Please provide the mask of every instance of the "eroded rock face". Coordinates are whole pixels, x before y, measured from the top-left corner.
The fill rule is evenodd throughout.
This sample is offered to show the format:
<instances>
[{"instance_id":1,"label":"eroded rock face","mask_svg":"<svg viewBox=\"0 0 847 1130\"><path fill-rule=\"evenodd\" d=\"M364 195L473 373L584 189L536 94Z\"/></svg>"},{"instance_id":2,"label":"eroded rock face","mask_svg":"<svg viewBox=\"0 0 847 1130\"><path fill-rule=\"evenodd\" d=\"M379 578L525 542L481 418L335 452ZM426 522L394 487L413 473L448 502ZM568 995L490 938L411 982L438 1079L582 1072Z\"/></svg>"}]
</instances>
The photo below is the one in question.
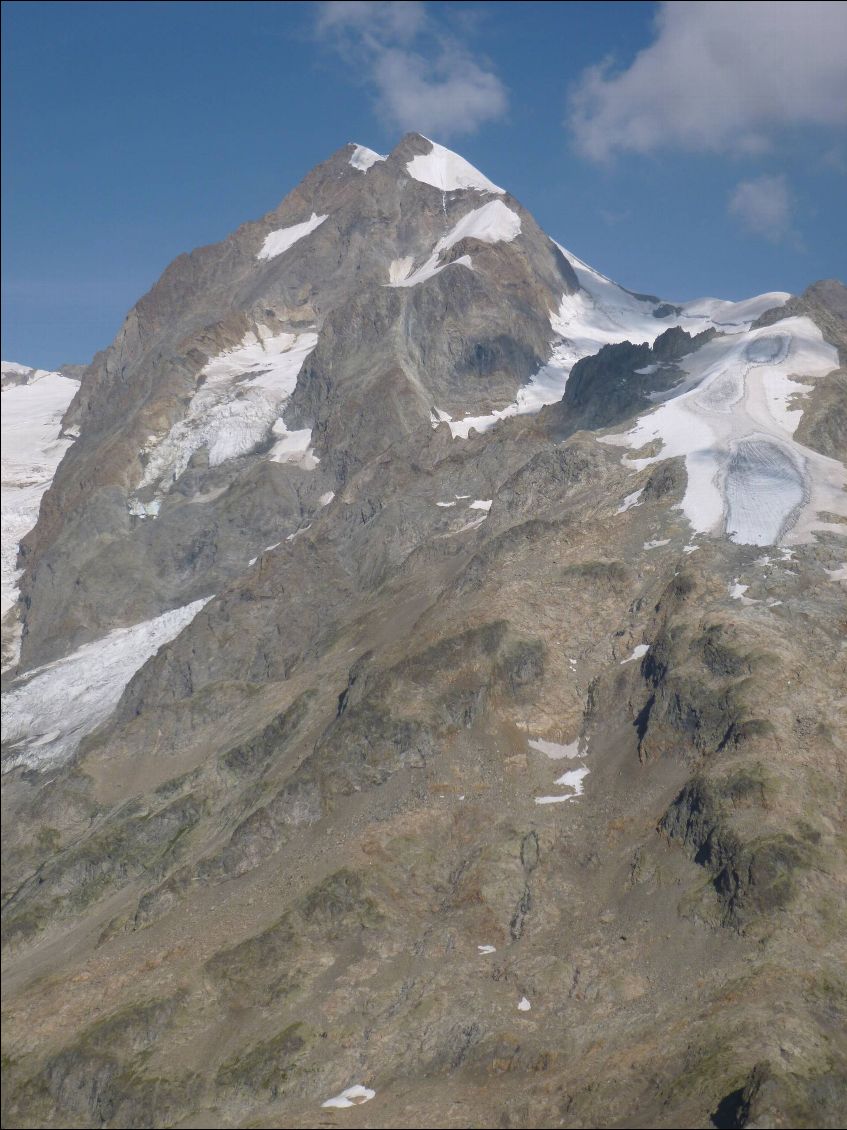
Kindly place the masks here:
<instances>
[{"instance_id":1,"label":"eroded rock face","mask_svg":"<svg viewBox=\"0 0 847 1130\"><path fill-rule=\"evenodd\" d=\"M717 331L712 327L693 336L677 325L662 332L651 345L646 342L635 344L627 341L606 345L596 354L577 361L570 374L561 404L547 411L550 418L556 420L561 428L573 429L577 427L596 428L607 427L632 417L635 413L649 408L652 400L659 394L665 393L683 380L686 375L675 363L692 353L714 338Z\"/></svg>"},{"instance_id":2,"label":"eroded rock face","mask_svg":"<svg viewBox=\"0 0 847 1130\"><path fill-rule=\"evenodd\" d=\"M524 209L508 195L493 202L513 221L505 226L479 221L469 266L440 255L427 285L389 285L394 261L421 262L461 223L474 232L473 218L491 204L491 193L468 189L442 193L408 175L407 164L432 144L412 134L388 158L363 172L350 164L349 145L309 174L275 211L217 244L178 258L128 316L113 346L95 358L67 415L66 424L80 429L80 438L45 498L38 530L25 541L23 666L34 666L133 617L141 619L214 590L239 572L258 550L294 531L318 506L318 500L387 448L426 426L434 403L451 412L469 403L485 412L506 405L550 354L550 311L577 282L572 269ZM162 499L156 522L149 522L146 468L215 377L205 375L211 359L237 351L258 326L268 342L287 335L317 334L317 347L290 381L293 396L250 423L245 441L229 460L194 460ZM272 426L277 418L292 430L310 429L317 466L298 476L289 462L274 464ZM307 215L326 218L278 254L262 257L263 246L274 232L289 230ZM227 425L232 428L247 385L228 407ZM244 493L250 493L254 514L245 511Z\"/></svg>"},{"instance_id":3,"label":"eroded rock face","mask_svg":"<svg viewBox=\"0 0 847 1130\"><path fill-rule=\"evenodd\" d=\"M837 521L786 546L734 542L724 525L698 535L683 509L692 481L689 452L606 442L603 430L690 391L720 416L755 364L778 428L784 357L804 358L804 420L839 389L825 368L840 313L827 287L827 318L786 302L773 330L749 326L768 299L713 314L622 291L553 244L510 196L426 139L411 134L386 160L347 146L308 176L275 212L219 244L176 261L86 373L64 427L80 427L26 547L24 668L54 656L54 667L15 680L19 717L38 678L64 679L107 638L127 673L98 728L78 725L85 698L74 699L75 745L33 723L4 782L5 1124L20 1126L313 1126L326 1115L368 1126L837 1125L845 1091L842 791L844 771L843 539ZM132 664L125 649L172 613L180 626L147 662ZM329 1114L322 1104L341 1099L362 1109ZM750 470L742 435L731 467Z\"/></svg>"},{"instance_id":4,"label":"eroded rock face","mask_svg":"<svg viewBox=\"0 0 847 1130\"><path fill-rule=\"evenodd\" d=\"M809 387L798 384L799 393L803 398L803 414L795 434L798 440L816 451L842 462L847 461L847 321L847 289L839 280L829 279L814 283L800 295L794 297L782 308L767 312L760 317L758 325L777 325L780 321L793 315L808 316L819 326L824 336L838 351L838 367Z\"/></svg>"}]
</instances>

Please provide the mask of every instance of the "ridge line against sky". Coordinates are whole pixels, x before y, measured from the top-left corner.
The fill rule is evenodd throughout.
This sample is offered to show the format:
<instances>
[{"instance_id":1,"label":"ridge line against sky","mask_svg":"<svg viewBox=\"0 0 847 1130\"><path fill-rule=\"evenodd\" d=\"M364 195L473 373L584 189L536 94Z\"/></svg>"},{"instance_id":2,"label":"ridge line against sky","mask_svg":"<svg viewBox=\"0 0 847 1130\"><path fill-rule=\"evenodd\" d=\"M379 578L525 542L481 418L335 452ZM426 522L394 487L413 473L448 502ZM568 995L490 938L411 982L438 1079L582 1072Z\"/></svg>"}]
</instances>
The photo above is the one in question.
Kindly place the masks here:
<instances>
[{"instance_id":1,"label":"ridge line against sky","mask_svg":"<svg viewBox=\"0 0 847 1130\"><path fill-rule=\"evenodd\" d=\"M622 284L677 300L710 293L735 299L770 289L799 290L816 278L844 274L847 228L843 205L847 172L847 3L422 3L45 3L12 1L3 5L4 356L44 367L87 360L111 341L124 315L178 253L217 239L275 206L312 166L351 139L386 152L406 130L417 129L453 147L523 201L549 233Z\"/></svg>"}]
</instances>

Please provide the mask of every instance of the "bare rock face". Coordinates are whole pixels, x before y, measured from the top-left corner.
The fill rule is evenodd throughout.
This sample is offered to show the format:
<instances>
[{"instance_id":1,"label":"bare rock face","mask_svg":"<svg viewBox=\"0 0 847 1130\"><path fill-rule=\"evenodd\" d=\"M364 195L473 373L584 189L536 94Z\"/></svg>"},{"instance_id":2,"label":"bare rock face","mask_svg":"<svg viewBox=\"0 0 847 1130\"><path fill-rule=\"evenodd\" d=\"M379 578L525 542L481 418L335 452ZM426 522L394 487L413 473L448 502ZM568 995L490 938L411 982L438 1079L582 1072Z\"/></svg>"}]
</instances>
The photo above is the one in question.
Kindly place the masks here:
<instances>
[{"instance_id":1,"label":"bare rock face","mask_svg":"<svg viewBox=\"0 0 847 1130\"><path fill-rule=\"evenodd\" d=\"M65 423L81 433L45 500L38 530L25 542L23 591L26 607L22 662L31 667L124 622L128 611L138 619L205 594L236 573L259 548L292 532L328 490L338 490L352 471L428 423L433 404L449 411L466 406L484 412L505 406L550 354L550 316L564 292L577 290L575 273L524 209L509 196L471 188L441 191L410 176L406 167L432 143L410 134L388 158L363 171L351 164L349 145L313 171L271 214L238 230L223 243L179 257L129 315L116 340L87 370ZM203 391L210 359L233 352L259 326L269 336L318 334L318 345L301 369L290 404L256 422L235 460L185 468L172 485L156 529L137 534L131 495L152 482L147 468L157 446L185 422ZM262 450L271 446L274 420L282 417L291 430L309 428L320 469L303 480L264 473L261 528L245 533L240 496ZM282 252L274 254L274 233L309 226L310 217L323 219ZM408 285L405 277L432 259L427 285ZM185 549L168 561L174 534L164 532L168 521L182 532ZM98 600L102 569L108 569L115 602ZM126 583L118 594L110 563L124 556Z\"/></svg>"},{"instance_id":2,"label":"bare rock face","mask_svg":"<svg viewBox=\"0 0 847 1130\"><path fill-rule=\"evenodd\" d=\"M67 448L21 554L22 655L4 698L4 1124L25 1127L309 1126L341 1117L358 1126L840 1126L846 1081L842 804L845 774L843 454L842 287L818 283L802 296L677 304L623 290L551 241L518 202L458 156L415 134L386 157L349 145L311 172L277 209L216 245L177 259L88 369L62 423Z\"/></svg>"},{"instance_id":3,"label":"bare rock face","mask_svg":"<svg viewBox=\"0 0 847 1130\"><path fill-rule=\"evenodd\" d=\"M772 326L790 315L810 316L820 328L825 338L838 350L839 366L824 378L817 381L809 392L797 433L799 439L813 449L843 462L847 459L847 353L847 288L838 280L830 279L814 283L800 295L793 298L781 310L766 312L759 320L760 324Z\"/></svg>"},{"instance_id":4,"label":"bare rock face","mask_svg":"<svg viewBox=\"0 0 847 1130\"><path fill-rule=\"evenodd\" d=\"M596 428L605 427L630 418L639 410L649 408L652 396L670 390L685 375L675 363L704 345L716 335L715 329L711 328L693 336L676 325L666 330L658 336L652 346L646 342L637 345L627 341L603 346L597 354L580 359L571 371L558 413L552 411L548 414L551 419L559 417L563 426Z\"/></svg>"},{"instance_id":5,"label":"bare rock face","mask_svg":"<svg viewBox=\"0 0 847 1130\"><path fill-rule=\"evenodd\" d=\"M814 317L827 338L843 353L847 347L847 288L840 280L828 279L811 284L801 295L794 296L784 305L767 311L760 316L754 326L773 325L786 318L800 314L808 314Z\"/></svg>"}]
</instances>

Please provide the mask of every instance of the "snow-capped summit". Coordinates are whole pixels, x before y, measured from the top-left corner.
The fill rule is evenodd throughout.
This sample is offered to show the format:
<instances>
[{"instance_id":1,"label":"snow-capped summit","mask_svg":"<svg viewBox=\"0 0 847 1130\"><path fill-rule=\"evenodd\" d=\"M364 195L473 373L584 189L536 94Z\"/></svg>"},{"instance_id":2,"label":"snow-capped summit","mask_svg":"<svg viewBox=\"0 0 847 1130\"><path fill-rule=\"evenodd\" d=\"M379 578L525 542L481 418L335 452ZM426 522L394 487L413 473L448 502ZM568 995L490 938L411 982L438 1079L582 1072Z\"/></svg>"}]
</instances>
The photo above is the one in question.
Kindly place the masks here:
<instances>
[{"instance_id":1,"label":"snow-capped summit","mask_svg":"<svg viewBox=\"0 0 847 1130\"><path fill-rule=\"evenodd\" d=\"M471 189L478 192L503 195L505 190L495 185L470 163L458 154L434 142L430 142L431 148L429 152L416 155L405 165L409 175L417 180L446 192Z\"/></svg>"},{"instance_id":2,"label":"snow-capped summit","mask_svg":"<svg viewBox=\"0 0 847 1130\"><path fill-rule=\"evenodd\" d=\"M349 164L354 168L366 173L374 164L387 160L386 156L380 154L364 146L359 145L352 142L353 146L353 152L349 159Z\"/></svg>"},{"instance_id":3,"label":"snow-capped summit","mask_svg":"<svg viewBox=\"0 0 847 1130\"><path fill-rule=\"evenodd\" d=\"M178 568L157 544L171 539L171 522L192 525L233 504L232 492L241 475L278 465L306 476L297 490L306 513L385 447L445 426L456 442L562 402L573 365L620 341L648 344L674 326L695 336L711 329L722 336L675 365L657 364L656 377L639 373L636 382L664 402L615 443L660 442L655 459L684 455L690 482L683 509L694 530L760 543L782 537L806 539L822 523L815 513L839 513L839 470L822 455L801 451L793 434L799 419L788 378L798 365L810 380L834 368L834 351L808 317L790 323L777 353L746 364L745 393L729 418L714 407L724 368L737 373L767 335L753 328L757 318L788 300L781 292L734 304L711 299L680 303L633 293L592 268L540 230L526 209L457 154L419 134L408 134L387 157L359 145L348 145L315 170L268 216L241 229L223 243L180 258L130 314L115 343L86 372L66 424L81 437L48 495L41 523L26 543L24 590L29 602L23 661L41 662L94 635L196 600L238 572L277 533L275 492L264 470L269 506L247 546L219 546L210 563ZM54 612L37 593L49 574L54 594L84 561L92 576L101 567L73 530L91 505L92 491L101 500L98 520L115 535L144 541L125 576L126 594L115 605L65 598L65 643L55 633ZM739 515L730 468L762 459L779 468L785 491L751 504L753 512L774 514L759 527ZM772 488L744 471L747 497Z\"/></svg>"}]
</instances>

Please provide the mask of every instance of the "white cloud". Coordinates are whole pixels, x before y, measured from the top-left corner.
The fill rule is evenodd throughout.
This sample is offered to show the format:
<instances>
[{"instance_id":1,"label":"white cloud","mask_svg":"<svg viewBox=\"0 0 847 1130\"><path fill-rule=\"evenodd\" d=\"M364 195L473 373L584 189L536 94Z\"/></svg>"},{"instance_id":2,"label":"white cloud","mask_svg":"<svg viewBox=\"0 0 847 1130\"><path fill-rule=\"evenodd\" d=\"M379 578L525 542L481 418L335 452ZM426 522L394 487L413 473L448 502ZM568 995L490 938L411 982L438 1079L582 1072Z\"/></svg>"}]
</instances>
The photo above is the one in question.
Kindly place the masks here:
<instances>
[{"instance_id":1,"label":"white cloud","mask_svg":"<svg viewBox=\"0 0 847 1130\"><path fill-rule=\"evenodd\" d=\"M762 175L762 176L740 182L729 197L728 208L730 214L738 218L748 230L773 242L782 242L791 232L791 196L785 175Z\"/></svg>"},{"instance_id":2,"label":"white cloud","mask_svg":"<svg viewBox=\"0 0 847 1130\"><path fill-rule=\"evenodd\" d=\"M570 96L568 122L578 149L592 160L603 161L622 151L645 153L668 147L698 151L756 153L769 149L776 131L790 125L834 126L847 123L847 3L809 0L764 3L728 0L663 3L656 14L656 38L625 70L614 73L610 59L584 72Z\"/></svg>"},{"instance_id":3,"label":"white cloud","mask_svg":"<svg viewBox=\"0 0 847 1130\"><path fill-rule=\"evenodd\" d=\"M501 118L507 109L506 88L490 66L473 58L466 48L439 25L422 2L333 2L320 5L315 23L318 34L329 41L351 68L373 88L378 111L390 127L444 136L472 133L486 122Z\"/></svg>"},{"instance_id":4,"label":"white cloud","mask_svg":"<svg viewBox=\"0 0 847 1130\"><path fill-rule=\"evenodd\" d=\"M335 0L319 4L316 21L318 33L338 33L353 32L367 39L377 42L408 42L421 30L427 18L424 4L415 0L404 2L373 2L369 0Z\"/></svg>"},{"instance_id":5,"label":"white cloud","mask_svg":"<svg viewBox=\"0 0 847 1130\"><path fill-rule=\"evenodd\" d=\"M389 121L402 129L414 129L443 136L473 133L482 123L502 116L506 108L506 95L502 84L495 74L483 68L456 46L447 44L434 61L416 53L394 49L383 52L375 64L375 78L383 111Z\"/></svg>"}]
</instances>

